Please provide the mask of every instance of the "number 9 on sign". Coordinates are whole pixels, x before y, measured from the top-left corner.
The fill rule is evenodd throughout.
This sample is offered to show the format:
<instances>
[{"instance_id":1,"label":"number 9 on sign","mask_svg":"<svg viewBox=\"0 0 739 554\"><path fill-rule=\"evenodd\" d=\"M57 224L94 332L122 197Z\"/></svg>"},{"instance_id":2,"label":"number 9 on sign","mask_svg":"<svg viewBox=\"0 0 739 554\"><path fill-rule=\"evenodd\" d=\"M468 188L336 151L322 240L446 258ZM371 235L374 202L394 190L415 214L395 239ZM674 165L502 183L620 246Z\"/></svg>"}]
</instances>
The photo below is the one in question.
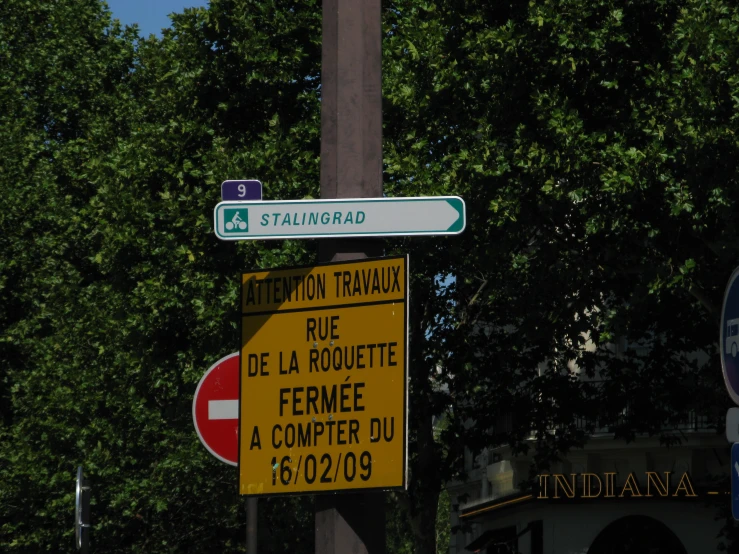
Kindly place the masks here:
<instances>
[{"instance_id":1,"label":"number 9 on sign","mask_svg":"<svg viewBox=\"0 0 739 554\"><path fill-rule=\"evenodd\" d=\"M262 183L257 180L227 180L222 183L221 188L221 197L223 201L262 201Z\"/></svg>"}]
</instances>

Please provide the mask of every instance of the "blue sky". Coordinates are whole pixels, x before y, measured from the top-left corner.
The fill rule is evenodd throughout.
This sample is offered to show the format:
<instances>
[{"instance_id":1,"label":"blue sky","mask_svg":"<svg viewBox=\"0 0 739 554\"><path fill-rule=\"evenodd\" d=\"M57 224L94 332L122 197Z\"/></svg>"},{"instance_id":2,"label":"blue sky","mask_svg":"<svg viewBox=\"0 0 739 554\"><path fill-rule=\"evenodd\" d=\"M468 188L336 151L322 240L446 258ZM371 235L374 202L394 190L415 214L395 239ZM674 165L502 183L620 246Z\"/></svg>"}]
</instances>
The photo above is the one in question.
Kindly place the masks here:
<instances>
[{"instance_id":1,"label":"blue sky","mask_svg":"<svg viewBox=\"0 0 739 554\"><path fill-rule=\"evenodd\" d=\"M170 26L169 14L174 12L178 13L189 7L206 6L208 0L106 0L109 7L112 12L112 17L120 20L122 24L127 25L138 23L141 37L151 34L161 36L161 28Z\"/></svg>"}]
</instances>

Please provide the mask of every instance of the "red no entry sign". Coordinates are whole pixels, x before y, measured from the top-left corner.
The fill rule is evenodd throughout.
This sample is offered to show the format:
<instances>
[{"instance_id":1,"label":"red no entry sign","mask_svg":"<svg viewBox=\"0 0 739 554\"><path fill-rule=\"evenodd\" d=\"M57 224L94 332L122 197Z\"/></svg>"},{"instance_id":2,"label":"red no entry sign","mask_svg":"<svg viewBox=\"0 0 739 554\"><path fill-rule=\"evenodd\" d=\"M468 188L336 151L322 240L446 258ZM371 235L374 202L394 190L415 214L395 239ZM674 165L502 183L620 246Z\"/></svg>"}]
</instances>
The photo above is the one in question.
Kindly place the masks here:
<instances>
[{"instance_id":1,"label":"red no entry sign","mask_svg":"<svg viewBox=\"0 0 739 554\"><path fill-rule=\"evenodd\" d=\"M223 462L236 466L238 462L238 425L239 391L239 352L224 357L209 368L201 379L195 392L192 411L195 429L200 440L210 453Z\"/></svg>"}]
</instances>

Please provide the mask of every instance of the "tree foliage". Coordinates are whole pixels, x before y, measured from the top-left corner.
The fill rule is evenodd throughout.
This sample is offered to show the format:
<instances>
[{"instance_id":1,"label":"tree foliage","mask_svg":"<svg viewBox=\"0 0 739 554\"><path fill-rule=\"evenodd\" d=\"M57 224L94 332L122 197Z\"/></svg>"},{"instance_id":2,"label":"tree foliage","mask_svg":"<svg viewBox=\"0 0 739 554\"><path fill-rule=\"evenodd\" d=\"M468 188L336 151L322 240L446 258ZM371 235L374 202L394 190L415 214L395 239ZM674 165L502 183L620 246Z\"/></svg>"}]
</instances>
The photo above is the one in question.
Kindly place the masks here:
<instances>
[{"instance_id":1,"label":"tree foliage","mask_svg":"<svg viewBox=\"0 0 739 554\"><path fill-rule=\"evenodd\" d=\"M390 194L461 194L467 201L470 225L460 239L403 242L418 272L414 281L412 387L413 419L411 513L427 526L415 528L417 544L430 535L436 485L459 471L464 450L508 443L518 452L532 445L523 439L535 432L533 472L543 469L569 449L583 443L595 423L630 441L640 433L656 434L668 444L682 439L672 429L692 411L709 416L718 427L726 401L716 349L718 311L725 283L736 261L737 115L738 10L731 2L655 1L636 2L567 0L556 2L394 2L386 21L385 61L387 138L385 156ZM448 419L439 441L432 440L431 420L446 415ZM582 381L577 374L606 381L600 386ZM417 550L431 553L431 543Z\"/></svg>"},{"instance_id":2,"label":"tree foliage","mask_svg":"<svg viewBox=\"0 0 739 554\"><path fill-rule=\"evenodd\" d=\"M238 274L246 268L307 262L311 253L301 244L231 245L214 240L211 219L223 176L260 176L272 197L301 197L315 192L317 180L317 84L320 14L306 1L289 11L266 2L224 3L178 15L162 39L138 40L133 29L122 30L97 1L42 2L30 9L25 2L6 2L1 9L3 106L12 107L2 115L3 192L7 207L2 216L3 424L0 443L3 551L73 551L72 507L76 465L83 465L92 482L95 551L113 552L235 552L244 549L244 502L237 494L235 470L216 461L202 448L193 432L191 405L194 389L207 366L239 347L237 323ZM260 539L272 551L310 552L312 531L310 498L263 502L262 517L270 520Z\"/></svg>"}]
</instances>

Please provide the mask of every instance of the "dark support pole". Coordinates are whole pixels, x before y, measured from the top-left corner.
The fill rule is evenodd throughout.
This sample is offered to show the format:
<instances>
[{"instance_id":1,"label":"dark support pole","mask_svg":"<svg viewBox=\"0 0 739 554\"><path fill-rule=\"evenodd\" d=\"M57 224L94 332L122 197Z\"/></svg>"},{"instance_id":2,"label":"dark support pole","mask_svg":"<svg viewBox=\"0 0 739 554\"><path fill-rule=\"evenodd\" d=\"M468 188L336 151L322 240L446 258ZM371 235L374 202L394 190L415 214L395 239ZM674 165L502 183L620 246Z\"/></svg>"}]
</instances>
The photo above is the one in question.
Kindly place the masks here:
<instances>
[{"instance_id":1,"label":"dark support pole","mask_svg":"<svg viewBox=\"0 0 739 554\"><path fill-rule=\"evenodd\" d=\"M384 493L373 492L371 493L346 493L334 495L317 496L315 507L315 528L316 554L384 554L386 550L385 525Z\"/></svg>"},{"instance_id":2,"label":"dark support pole","mask_svg":"<svg viewBox=\"0 0 739 554\"><path fill-rule=\"evenodd\" d=\"M323 0L322 74L321 81L321 198L382 197L381 38L381 0ZM385 524L384 493L360 493L317 496L315 502L315 553L320 554L385 554ZM318 259L322 262L348 260L383 255L382 241L354 239L321 240Z\"/></svg>"},{"instance_id":3,"label":"dark support pole","mask_svg":"<svg viewBox=\"0 0 739 554\"><path fill-rule=\"evenodd\" d=\"M247 497L247 554L257 554L257 531L258 527L257 523L258 497Z\"/></svg>"},{"instance_id":4,"label":"dark support pole","mask_svg":"<svg viewBox=\"0 0 739 554\"><path fill-rule=\"evenodd\" d=\"M381 0L323 0L323 24L321 98L321 169L320 186L322 198L382 197L382 122L381 99ZM344 260L377 256L382 254L382 243L375 240L338 239L321 241L319 254L321 261Z\"/></svg>"}]
</instances>

